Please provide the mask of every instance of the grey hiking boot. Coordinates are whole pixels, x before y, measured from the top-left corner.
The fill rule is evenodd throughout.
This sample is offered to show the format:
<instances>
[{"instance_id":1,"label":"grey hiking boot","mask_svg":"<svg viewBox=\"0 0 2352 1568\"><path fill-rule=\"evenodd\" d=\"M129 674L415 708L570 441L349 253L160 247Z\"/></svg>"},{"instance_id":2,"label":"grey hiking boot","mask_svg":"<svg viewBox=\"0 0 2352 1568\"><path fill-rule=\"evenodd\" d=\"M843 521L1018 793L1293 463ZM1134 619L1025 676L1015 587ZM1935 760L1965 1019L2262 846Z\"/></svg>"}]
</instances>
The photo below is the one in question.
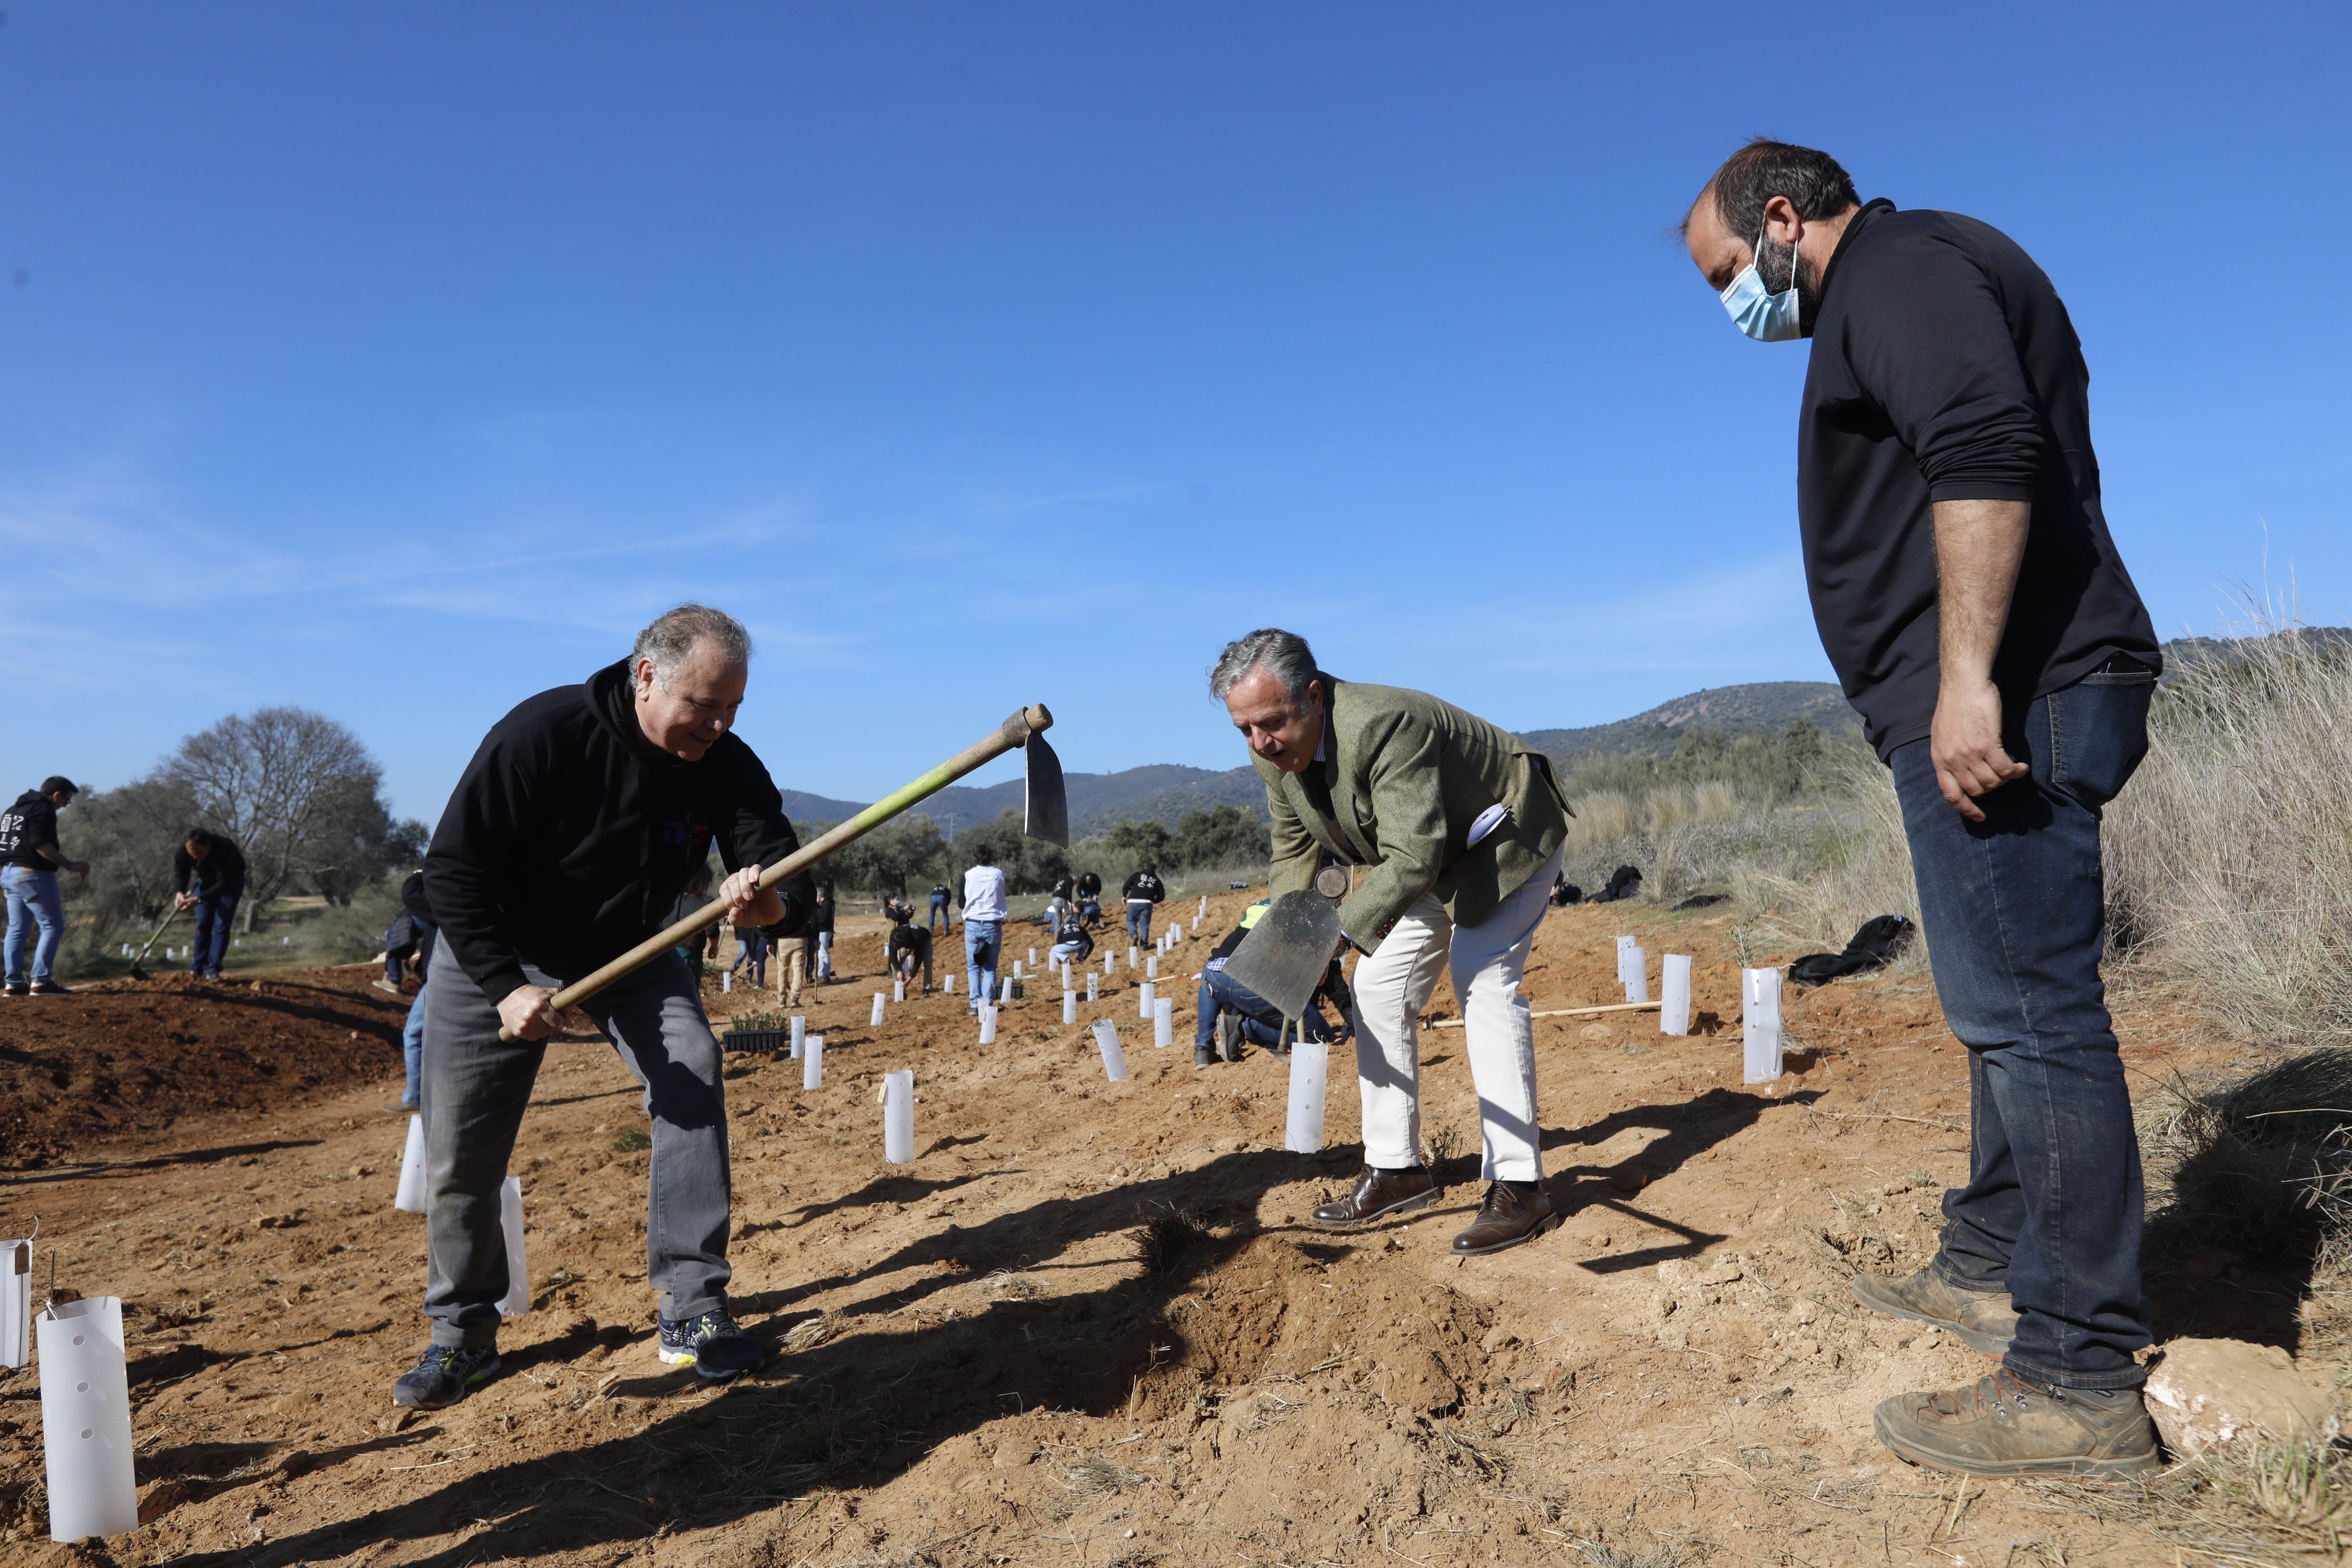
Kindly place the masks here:
<instances>
[{"instance_id":1,"label":"grey hiking boot","mask_svg":"<svg viewBox=\"0 0 2352 1568\"><path fill-rule=\"evenodd\" d=\"M1877 1438L1907 1462L1980 1478L2054 1475L2111 1479L2145 1474L2163 1467L2157 1433L2138 1389L2089 1390L2047 1387L2022 1380L2004 1366L1968 1388L1903 1394L1879 1404L1873 1422Z\"/></svg>"},{"instance_id":2,"label":"grey hiking boot","mask_svg":"<svg viewBox=\"0 0 2352 1568\"><path fill-rule=\"evenodd\" d=\"M1853 1281L1853 1293L1861 1303L1888 1316L1929 1323L1953 1331L1971 1348L1995 1358L2008 1353L2019 1315L2008 1293L1968 1291L1949 1283L1930 1267L1902 1279L1863 1274Z\"/></svg>"}]
</instances>

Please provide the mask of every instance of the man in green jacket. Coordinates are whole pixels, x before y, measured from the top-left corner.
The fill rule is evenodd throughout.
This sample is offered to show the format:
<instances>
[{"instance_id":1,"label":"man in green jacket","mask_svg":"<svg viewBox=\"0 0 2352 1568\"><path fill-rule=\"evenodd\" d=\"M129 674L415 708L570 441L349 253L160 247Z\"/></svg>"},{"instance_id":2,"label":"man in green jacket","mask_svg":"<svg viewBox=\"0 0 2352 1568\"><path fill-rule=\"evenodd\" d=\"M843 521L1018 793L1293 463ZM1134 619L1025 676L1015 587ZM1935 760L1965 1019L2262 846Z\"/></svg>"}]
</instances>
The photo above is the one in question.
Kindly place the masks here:
<instances>
[{"instance_id":1,"label":"man in green jacket","mask_svg":"<svg viewBox=\"0 0 2352 1568\"><path fill-rule=\"evenodd\" d=\"M1454 992L1463 1002L1468 1057L1481 1106L1486 1201L1475 1222L1453 1240L1457 1256L1489 1254L1539 1236L1554 1214L1542 1184L1531 1020L1518 984L1560 860L1570 812L1546 759L1496 727L1427 694L1335 679L1318 669L1304 638L1268 627L1228 644L1211 673L1211 687L1245 739L1268 794L1276 895L1310 887L1324 865L1362 868L1339 912L1347 942L1364 954L1353 974L1365 1166L1349 1197L1313 1211L1317 1224L1342 1229L1433 1204L1439 1192L1420 1151L1417 1019L1450 959Z\"/></svg>"}]
</instances>

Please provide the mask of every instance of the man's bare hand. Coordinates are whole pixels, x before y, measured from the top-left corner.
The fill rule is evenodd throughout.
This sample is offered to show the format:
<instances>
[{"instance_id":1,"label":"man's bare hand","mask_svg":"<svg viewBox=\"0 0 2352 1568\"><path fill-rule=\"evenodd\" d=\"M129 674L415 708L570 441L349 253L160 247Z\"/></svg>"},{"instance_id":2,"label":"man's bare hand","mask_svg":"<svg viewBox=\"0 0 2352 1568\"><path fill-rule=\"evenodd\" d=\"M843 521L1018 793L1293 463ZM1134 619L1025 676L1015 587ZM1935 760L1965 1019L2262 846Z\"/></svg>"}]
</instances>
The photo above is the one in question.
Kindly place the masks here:
<instances>
[{"instance_id":1,"label":"man's bare hand","mask_svg":"<svg viewBox=\"0 0 2352 1568\"><path fill-rule=\"evenodd\" d=\"M553 990L527 984L511 992L497 1005L505 1030L520 1039L541 1039L556 1032L564 1025L562 1016L551 1005Z\"/></svg>"},{"instance_id":2,"label":"man's bare hand","mask_svg":"<svg viewBox=\"0 0 2352 1568\"><path fill-rule=\"evenodd\" d=\"M2031 773L2030 766L2009 758L2001 740L2002 705L2000 689L1990 680L1958 682L1947 680L1940 689L1931 727L1930 754L1944 797L1968 820L1982 823L1986 816L1974 799Z\"/></svg>"},{"instance_id":3,"label":"man's bare hand","mask_svg":"<svg viewBox=\"0 0 2352 1568\"><path fill-rule=\"evenodd\" d=\"M717 896L728 911L730 922L740 927L769 926L783 920L782 898L772 889L760 889L758 883L763 868L755 863L732 873L719 886Z\"/></svg>"},{"instance_id":4,"label":"man's bare hand","mask_svg":"<svg viewBox=\"0 0 2352 1568\"><path fill-rule=\"evenodd\" d=\"M194 908L199 900L194 896L183 893L174 896L174 909L180 912L185 912Z\"/></svg>"}]
</instances>

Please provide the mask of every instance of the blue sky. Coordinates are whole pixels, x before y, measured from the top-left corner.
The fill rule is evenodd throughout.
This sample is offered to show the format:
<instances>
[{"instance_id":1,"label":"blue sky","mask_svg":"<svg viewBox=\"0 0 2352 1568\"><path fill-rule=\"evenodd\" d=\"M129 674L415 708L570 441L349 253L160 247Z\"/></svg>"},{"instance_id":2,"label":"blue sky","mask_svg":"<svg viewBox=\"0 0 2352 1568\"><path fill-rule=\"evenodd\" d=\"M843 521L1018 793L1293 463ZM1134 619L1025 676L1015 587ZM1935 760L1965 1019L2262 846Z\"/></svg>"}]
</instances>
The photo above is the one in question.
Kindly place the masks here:
<instances>
[{"instance_id":1,"label":"blue sky","mask_svg":"<svg viewBox=\"0 0 2352 1568\"><path fill-rule=\"evenodd\" d=\"M1793 420L1806 350L1740 339L1669 236L1670 226L1721 156L1759 131L1831 148L1867 195L1972 213L2017 237L2057 280L2086 343L2110 521L2163 632L2220 629L2231 580L2293 581L2310 620L2352 622L2347 204L2352 16L2344 5L1593 7L1517 4L181 6L34 0L0 25L0 527L11 789L54 771L110 786L224 713L293 702L343 719L375 750L399 810L431 820L486 725L530 692L583 677L667 604L703 597L741 614L761 643L742 728L783 785L868 799L966 744L1021 701L1048 701L1069 767L1244 761L1200 675L1224 638L1267 622L1306 632L1335 672L1429 689L1514 729L1604 721L1703 685L1828 675L1802 595L1793 521Z\"/></svg>"}]
</instances>

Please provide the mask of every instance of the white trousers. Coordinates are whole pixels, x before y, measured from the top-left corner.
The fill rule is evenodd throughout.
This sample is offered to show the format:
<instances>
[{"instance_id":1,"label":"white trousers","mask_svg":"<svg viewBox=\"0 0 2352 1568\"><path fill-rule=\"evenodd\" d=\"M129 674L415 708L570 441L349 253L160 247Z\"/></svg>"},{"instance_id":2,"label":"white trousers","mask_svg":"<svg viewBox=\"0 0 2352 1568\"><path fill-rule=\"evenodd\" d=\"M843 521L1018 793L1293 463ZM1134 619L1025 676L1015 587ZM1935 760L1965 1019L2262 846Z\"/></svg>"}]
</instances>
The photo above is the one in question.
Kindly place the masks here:
<instances>
[{"instance_id":1,"label":"white trousers","mask_svg":"<svg viewBox=\"0 0 2352 1568\"><path fill-rule=\"evenodd\" d=\"M1531 1018L1518 987L1562 858L1559 853L1477 926L1455 927L1436 898L1424 895L1400 918L1377 952L1360 960L1352 975L1366 1164L1395 1170L1421 1163L1417 1022L1450 956L1453 984L1465 1018L1466 1051L1480 1105L1485 1181L1540 1181L1541 1163Z\"/></svg>"}]
</instances>

